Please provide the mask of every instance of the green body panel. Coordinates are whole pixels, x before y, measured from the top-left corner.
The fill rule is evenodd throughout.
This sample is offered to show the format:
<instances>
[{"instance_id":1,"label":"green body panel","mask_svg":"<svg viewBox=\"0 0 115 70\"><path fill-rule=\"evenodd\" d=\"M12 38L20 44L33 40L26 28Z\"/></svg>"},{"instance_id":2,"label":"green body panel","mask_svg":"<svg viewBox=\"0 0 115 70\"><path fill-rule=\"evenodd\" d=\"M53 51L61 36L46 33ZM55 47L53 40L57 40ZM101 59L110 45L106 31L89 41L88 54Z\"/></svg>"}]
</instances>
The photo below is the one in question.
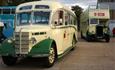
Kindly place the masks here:
<instances>
[{"instance_id":1,"label":"green body panel","mask_svg":"<svg viewBox=\"0 0 115 70\"><path fill-rule=\"evenodd\" d=\"M40 54L49 54L49 51L51 47L51 45L53 41L52 39L46 39L44 40L43 40L35 45L33 46L28 55L30 56Z\"/></svg>"},{"instance_id":2,"label":"green body panel","mask_svg":"<svg viewBox=\"0 0 115 70\"><path fill-rule=\"evenodd\" d=\"M14 57L15 53L15 49L13 45L14 45L13 40L10 44L8 41L9 40L6 40L1 44L0 49L0 53L2 56L13 55Z\"/></svg>"},{"instance_id":3,"label":"green body panel","mask_svg":"<svg viewBox=\"0 0 115 70\"><path fill-rule=\"evenodd\" d=\"M45 54L49 54L49 51L54 40L48 38L48 39L43 40L38 43L32 47L32 48L28 54L26 55L31 56L37 55L41 54L39 55ZM9 43L8 40L6 40L1 44L0 49L0 53L2 56L13 55L11 56L16 56L14 44L13 40L12 43ZM64 51L64 53L58 55L58 58L60 58L66 54L68 53L66 52L69 52L72 48L73 47L69 47L68 49Z\"/></svg>"},{"instance_id":4,"label":"green body panel","mask_svg":"<svg viewBox=\"0 0 115 70\"><path fill-rule=\"evenodd\" d=\"M49 54L49 50L53 41L52 39L47 39L43 40L32 47L32 48L28 54L28 56L31 56L39 54ZM0 54L3 56L11 55L15 56L16 55L15 50L14 44L12 40L12 43L9 43L8 40L6 40L1 44L0 49Z\"/></svg>"}]
</instances>

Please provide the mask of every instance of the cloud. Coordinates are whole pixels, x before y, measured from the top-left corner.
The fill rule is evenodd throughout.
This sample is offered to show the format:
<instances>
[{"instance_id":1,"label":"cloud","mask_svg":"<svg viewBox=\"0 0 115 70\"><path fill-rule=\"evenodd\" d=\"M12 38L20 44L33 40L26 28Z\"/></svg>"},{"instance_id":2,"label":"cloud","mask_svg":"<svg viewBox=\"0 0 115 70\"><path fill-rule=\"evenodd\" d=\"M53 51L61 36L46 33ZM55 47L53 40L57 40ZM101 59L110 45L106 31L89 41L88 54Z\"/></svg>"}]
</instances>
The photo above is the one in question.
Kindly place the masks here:
<instances>
[{"instance_id":1,"label":"cloud","mask_svg":"<svg viewBox=\"0 0 115 70\"><path fill-rule=\"evenodd\" d=\"M69 6L79 5L80 6L83 8L86 8L90 5L96 5L97 4L97 0L56 0L58 1Z\"/></svg>"},{"instance_id":2,"label":"cloud","mask_svg":"<svg viewBox=\"0 0 115 70\"><path fill-rule=\"evenodd\" d=\"M97 2L97 0L56 0L62 2L62 3L66 3L70 4L71 2L71 4L78 3L90 3L94 2L92 3Z\"/></svg>"}]
</instances>

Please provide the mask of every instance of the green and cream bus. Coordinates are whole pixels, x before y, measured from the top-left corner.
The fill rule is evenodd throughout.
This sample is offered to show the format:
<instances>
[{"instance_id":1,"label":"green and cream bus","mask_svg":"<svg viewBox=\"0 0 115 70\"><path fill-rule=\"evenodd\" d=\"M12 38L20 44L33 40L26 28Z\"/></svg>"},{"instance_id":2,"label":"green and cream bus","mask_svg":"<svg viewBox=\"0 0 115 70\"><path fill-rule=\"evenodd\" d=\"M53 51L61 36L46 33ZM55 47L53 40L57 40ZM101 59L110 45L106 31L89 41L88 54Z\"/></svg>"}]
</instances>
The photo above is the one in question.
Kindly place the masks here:
<instances>
[{"instance_id":1,"label":"green and cream bus","mask_svg":"<svg viewBox=\"0 0 115 70\"><path fill-rule=\"evenodd\" d=\"M81 30L80 29L81 33L81 38L84 38L88 41L90 41L94 39L105 39L106 42L109 42L110 38L110 33L109 35L110 30L109 32L108 22L110 18L109 9L93 9L89 7L87 10L82 13L81 18L80 28Z\"/></svg>"},{"instance_id":2,"label":"green and cream bus","mask_svg":"<svg viewBox=\"0 0 115 70\"><path fill-rule=\"evenodd\" d=\"M76 17L74 13L67 7L57 2L45 1L33 1L35 2L30 2L22 4L18 6L17 5L16 11L15 26L14 37L6 40L3 42L0 48L1 48L1 53L3 61L6 65L14 65L19 57L44 57L44 64L49 67L53 65L56 59L61 57L66 53L72 49L74 49L78 40L77 37L77 32Z\"/></svg>"}]
</instances>

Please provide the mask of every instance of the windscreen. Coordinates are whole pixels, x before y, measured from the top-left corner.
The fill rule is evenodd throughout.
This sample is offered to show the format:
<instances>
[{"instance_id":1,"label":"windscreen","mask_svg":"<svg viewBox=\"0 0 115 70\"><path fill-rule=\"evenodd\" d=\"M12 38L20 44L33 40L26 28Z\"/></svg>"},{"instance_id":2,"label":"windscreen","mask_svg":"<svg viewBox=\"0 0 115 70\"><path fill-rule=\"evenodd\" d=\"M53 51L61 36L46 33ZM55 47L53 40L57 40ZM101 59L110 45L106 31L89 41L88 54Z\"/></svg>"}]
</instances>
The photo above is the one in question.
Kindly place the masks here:
<instances>
[{"instance_id":1,"label":"windscreen","mask_svg":"<svg viewBox=\"0 0 115 70\"><path fill-rule=\"evenodd\" d=\"M21 13L17 14L17 17L18 25L30 24L31 22L31 13L25 12L27 13Z\"/></svg>"},{"instance_id":2,"label":"windscreen","mask_svg":"<svg viewBox=\"0 0 115 70\"><path fill-rule=\"evenodd\" d=\"M33 20L33 24L48 24L49 20L50 12L37 11L35 12L34 13Z\"/></svg>"},{"instance_id":3,"label":"windscreen","mask_svg":"<svg viewBox=\"0 0 115 70\"><path fill-rule=\"evenodd\" d=\"M36 11L34 12L28 12L18 13L17 15L17 19L18 25L22 25L31 24L48 24L49 22L49 20L50 12Z\"/></svg>"},{"instance_id":4,"label":"windscreen","mask_svg":"<svg viewBox=\"0 0 115 70\"><path fill-rule=\"evenodd\" d=\"M98 19L90 19L90 24L98 24Z\"/></svg>"}]
</instances>

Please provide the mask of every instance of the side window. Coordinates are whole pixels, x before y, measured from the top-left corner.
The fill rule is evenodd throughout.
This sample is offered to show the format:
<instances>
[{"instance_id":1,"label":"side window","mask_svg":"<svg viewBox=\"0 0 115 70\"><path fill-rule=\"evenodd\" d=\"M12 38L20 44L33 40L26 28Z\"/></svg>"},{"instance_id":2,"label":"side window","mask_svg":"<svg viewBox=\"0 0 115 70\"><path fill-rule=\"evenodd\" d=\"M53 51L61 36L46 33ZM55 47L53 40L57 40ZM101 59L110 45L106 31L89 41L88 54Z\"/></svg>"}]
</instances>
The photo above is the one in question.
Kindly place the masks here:
<instances>
[{"instance_id":1,"label":"side window","mask_svg":"<svg viewBox=\"0 0 115 70\"><path fill-rule=\"evenodd\" d=\"M0 14L2 14L2 9L0 9Z\"/></svg>"},{"instance_id":2,"label":"side window","mask_svg":"<svg viewBox=\"0 0 115 70\"><path fill-rule=\"evenodd\" d=\"M70 22L70 17L68 13L66 11L65 14L65 25L68 25Z\"/></svg>"},{"instance_id":3,"label":"side window","mask_svg":"<svg viewBox=\"0 0 115 70\"><path fill-rule=\"evenodd\" d=\"M53 20L52 21L53 25L58 26L63 25L64 20L63 19L64 12L62 11L58 11L54 13L56 14L53 15Z\"/></svg>"},{"instance_id":4,"label":"side window","mask_svg":"<svg viewBox=\"0 0 115 70\"><path fill-rule=\"evenodd\" d=\"M72 15L72 25L74 25L74 17Z\"/></svg>"},{"instance_id":5,"label":"side window","mask_svg":"<svg viewBox=\"0 0 115 70\"><path fill-rule=\"evenodd\" d=\"M52 23L54 26L57 26L59 22L58 21L58 12L55 12L52 18L53 18Z\"/></svg>"},{"instance_id":6,"label":"side window","mask_svg":"<svg viewBox=\"0 0 115 70\"><path fill-rule=\"evenodd\" d=\"M74 16L67 12L65 12L65 25L75 25L76 24L75 21L76 23Z\"/></svg>"},{"instance_id":7,"label":"side window","mask_svg":"<svg viewBox=\"0 0 115 70\"><path fill-rule=\"evenodd\" d=\"M3 9L3 14L10 14L10 9Z\"/></svg>"},{"instance_id":8,"label":"side window","mask_svg":"<svg viewBox=\"0 0 115 70\"><path fill-rule=\"evenodd\" d=\"M75 25L79 24L77 22L77 20L78 19L74 18L74 25Z\"/></svg>"},{"instance_id":9,"label":"side window","mask_svg":"<svg viewBox=\"0 0 115 70\"><path fill-rule=\"evenodd\" d=\"M69 24L72 25L72 17L70 13L69 16L70 20L69 18Z\"/></svg>"},{"instance_id":10,"label":"side window","mask_svg":"<svg viewBox=\"0 0 115 70\"><path fill-rule=\"evenodd\" d=\"M64 12L63 11L59 11L59 25L62 25L64 20L63 19Z\"/></svg>"},{"instance_id":11,"label":"side window","mask_svg":"<svg viewBox=\"0 0 115 70\"><path fill-rule=\"evenodd\" d=\"M11 9L11 14L15 14L15 9L13 9L15 8Z\"/></svg>"},{"instance_id":12,"label":"side window","mask_svg":"<svg viewBox=\"0 0 115 70\"><path fill-rule=\"evenodd\" d=\"M71 15L70 16L70 24L72 25L76 24L73 22L75 22L75 18Z\"/></svg>"}]
</instances>

